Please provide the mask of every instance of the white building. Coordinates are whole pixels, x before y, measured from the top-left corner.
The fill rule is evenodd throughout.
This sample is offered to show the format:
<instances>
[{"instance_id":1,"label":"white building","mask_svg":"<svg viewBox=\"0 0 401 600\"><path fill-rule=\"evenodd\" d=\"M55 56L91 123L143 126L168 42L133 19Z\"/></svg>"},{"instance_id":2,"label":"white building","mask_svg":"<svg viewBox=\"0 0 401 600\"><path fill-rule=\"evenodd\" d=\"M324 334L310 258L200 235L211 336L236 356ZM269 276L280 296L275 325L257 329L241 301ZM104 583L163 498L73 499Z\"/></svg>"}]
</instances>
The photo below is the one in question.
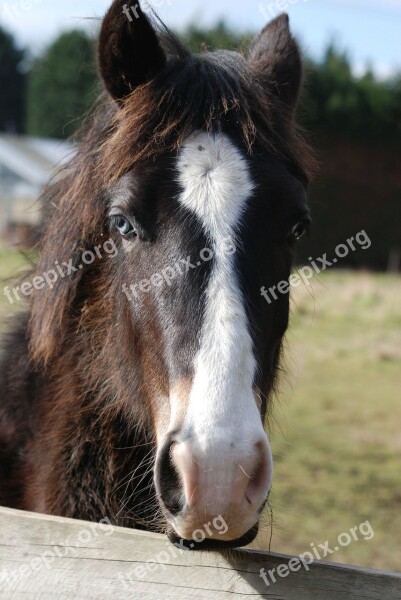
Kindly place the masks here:
<instances>
[{"instance_id":1,"label":"white building","mask_svg":"<svg viewBox=\"0 0 401 600\"><path fill-rule=\"evenodd\" d=\"M0 134L0 238L7 242L20 241L16 239L10 239L11 232L24 229L31 229L38 223L40 212L40 206L37 200L42 190L54 168L66 161L72 154L73 146L67 142L56 140L51 140L6 134Z\"/></svg>"}]
</instances>

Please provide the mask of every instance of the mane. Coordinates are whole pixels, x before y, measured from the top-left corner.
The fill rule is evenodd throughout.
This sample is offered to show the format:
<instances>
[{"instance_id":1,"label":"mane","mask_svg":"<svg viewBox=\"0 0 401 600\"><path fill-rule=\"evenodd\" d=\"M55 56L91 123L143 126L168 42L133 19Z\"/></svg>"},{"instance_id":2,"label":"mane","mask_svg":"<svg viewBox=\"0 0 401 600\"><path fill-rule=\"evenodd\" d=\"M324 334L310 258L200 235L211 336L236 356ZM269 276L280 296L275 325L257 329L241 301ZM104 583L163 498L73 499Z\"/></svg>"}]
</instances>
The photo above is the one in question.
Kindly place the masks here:
<instances>
[{"instance_id":1,"label":"mane","mask_svg":"<svg viewBox=\"0 0 401 600\"><path fill-rule=\"evenodd\" d=\"M314 175L315 165L312 152L288 110L273 90L269 90L252 71L244 55L238 52L226 51L204 52L200 54L191 54L169 30L160 35L163 47L168 57L167 67L154 80L138 88L126 98L120 109L112 117L109 134L102 144L99 168L107 184L119 178L131 169L134 164L145 160L152 159L166 152L177 152L185 140L196 130L205 130L211 133L217 133L227 125L239 134L249 155L253 154L254 148L258 145L269 148L294 165L301 175L308 179Z\"/></svg>"},{"instance_id":2,"label":"mane","mask_svg":"<svg viewBox=\"0 0 401 600\"><path fill-rule=\"evenodd\" d=\"M107 188L136 165L170 152L178 152L184 141L196 130L205 130L211 133L216 133L228 127L239 135L249 156L259 147L266 147L283 158L303 179L308 180L314 173L315 163L311 149L296 125L292 115L273 89L267 89L252 71L243 54L229 51L190 53L163 23L159 27L160 40L168 58L166 68L150 82L137 88L118 105L106 94L102 95L93 116L75 138L79 140L77 151L69 163L58 172L43 194L43 222L38 244L41 255L36 271L39 274L54 268L54 261L72 260L78 265L83 252L104 240L107 229L106 212L107 202L105 197ZM99 267L95 264L64 280L58 280L53 289L45 288L31 297L32 311L30 323L31 353L35 361L46 364L55 356L67 339L66 332L71 326L71 308L84 283L87 290L90 276Z\"/></svg>"}]
</instances>

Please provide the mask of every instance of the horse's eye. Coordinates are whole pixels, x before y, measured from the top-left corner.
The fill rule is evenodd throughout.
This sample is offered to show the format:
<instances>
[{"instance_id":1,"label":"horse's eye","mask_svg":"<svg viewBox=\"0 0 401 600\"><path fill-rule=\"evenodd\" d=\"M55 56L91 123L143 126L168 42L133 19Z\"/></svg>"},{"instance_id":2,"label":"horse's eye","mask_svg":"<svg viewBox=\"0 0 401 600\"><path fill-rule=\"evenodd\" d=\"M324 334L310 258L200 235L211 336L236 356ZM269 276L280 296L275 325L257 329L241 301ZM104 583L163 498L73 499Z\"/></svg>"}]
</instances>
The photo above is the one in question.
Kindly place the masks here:
<instances>
[{"instance_id":1,"label":"horse's eye","mask_svg":"<svg viewBox=\"0 0 401 600\"><path fill-rule=\"evenodd\" d=\"M128 219L121 215L114 215L112 218L112 223L119 231L125 238L130 235L137 236L137 231Z\"/></svg>"},{"instance_id":2,"label":"horse's eye","mask_svg":"<svg viewBox=\"0 0 401 600\"><path fill-rule=\"evenodd\" d=\"M304 234L308 232L310 226L310 222L308 221L302 221L293 226L290 232L289 236L289 240L293 242L295 242L301 239L304 235Z\"/></svg>"}]
</instances>

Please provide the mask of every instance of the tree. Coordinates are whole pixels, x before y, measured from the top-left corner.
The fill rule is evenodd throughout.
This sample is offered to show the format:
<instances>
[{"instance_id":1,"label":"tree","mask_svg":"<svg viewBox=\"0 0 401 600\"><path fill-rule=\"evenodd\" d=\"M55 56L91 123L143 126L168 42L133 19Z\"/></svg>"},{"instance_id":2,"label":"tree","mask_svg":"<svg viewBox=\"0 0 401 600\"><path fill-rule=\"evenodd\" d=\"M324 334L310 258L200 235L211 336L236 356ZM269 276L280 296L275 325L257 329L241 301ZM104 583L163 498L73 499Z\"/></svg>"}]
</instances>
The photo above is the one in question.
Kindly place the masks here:
<instances>
[{"instance_id":1,"label":"tree","mask_svg":"<svg viewBox=\"0 0 401 600\"><path fill-rule=\"evenodd\" d=\"M308 129L321 133L344 134L370 140L387 137L395 139L400 136L400 115L399 90L399 80L379 81L369 69L363 76L358 77L353 74L350 61L345 53L330 45L327 50L321 63L307 61L307 82L301 112Z\"/></svg>"},{"instance_id":2,"label":"tree","mask_svg":"<svg viewBox=\"0 0 401 600\"><path fill-rule=\"evenodd\" d=\"M27 104L28 124L28 130L29 134L38 136L67 138L78 129L86 115L98 96L97 75L95 61L94 42L83 31L75 30L63 34L39 57L34 61L29 79Z\"/></svg>"},{"instance_id":3,"label":"tree","mask_svg":"<svg viewBox=\"0 0 401 600\"><path fill-rule=\"evenodd\" d=\"M198 52L205 48L211 51L219 49L236 50L245 48L253 38L253 34L242 34L232 31L224 21L220 21L214 28L205 30L194 25L190 25L182 37L185 43L189 46L192 51Z\"/></svg>"},{"instance_id":4,"label":"tree","mask_svg":"<svg viewBox=\"0 0 401 600\"><path fill-rule=\"evenodd\" d=\"M17 48L13 37L0 27L0 127L0 131L18 132L22 132L24 127L25 76L21 69L21 64L25 56L25 51Z\"/></svg>"}]
</instances>

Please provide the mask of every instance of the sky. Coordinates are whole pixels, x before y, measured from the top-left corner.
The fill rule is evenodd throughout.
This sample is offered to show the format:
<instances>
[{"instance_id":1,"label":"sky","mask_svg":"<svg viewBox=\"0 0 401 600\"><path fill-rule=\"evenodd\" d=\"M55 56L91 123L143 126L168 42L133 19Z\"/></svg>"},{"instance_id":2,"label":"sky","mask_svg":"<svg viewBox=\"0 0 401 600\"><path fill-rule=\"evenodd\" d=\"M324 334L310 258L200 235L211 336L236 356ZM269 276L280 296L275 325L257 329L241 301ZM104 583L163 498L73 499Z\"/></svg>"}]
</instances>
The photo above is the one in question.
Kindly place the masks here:
<instances>
[{"instance_id":1,"label":"sky","mask_svg":"<svg viewBox=\"0 0 401 600\"><path fill-rule=\"evenodd\" d=\"M183 29L187 24L210 25L223 18L234 28L243 31L258 31L273 17L284 11L289 13L293 31L301 42L306 53L319 60L329 41L335 40L339 47L347 51L356 72L362 73L369 64L379 76L385 77L401 70L401 0L150 0L160 16L171 28ZM40 52L60 31L80 27L96 33L99 21L112 0L0 0L0 24L15 35L19 44L30 47L34 53Z\"/></svg>"}]
</instances>

